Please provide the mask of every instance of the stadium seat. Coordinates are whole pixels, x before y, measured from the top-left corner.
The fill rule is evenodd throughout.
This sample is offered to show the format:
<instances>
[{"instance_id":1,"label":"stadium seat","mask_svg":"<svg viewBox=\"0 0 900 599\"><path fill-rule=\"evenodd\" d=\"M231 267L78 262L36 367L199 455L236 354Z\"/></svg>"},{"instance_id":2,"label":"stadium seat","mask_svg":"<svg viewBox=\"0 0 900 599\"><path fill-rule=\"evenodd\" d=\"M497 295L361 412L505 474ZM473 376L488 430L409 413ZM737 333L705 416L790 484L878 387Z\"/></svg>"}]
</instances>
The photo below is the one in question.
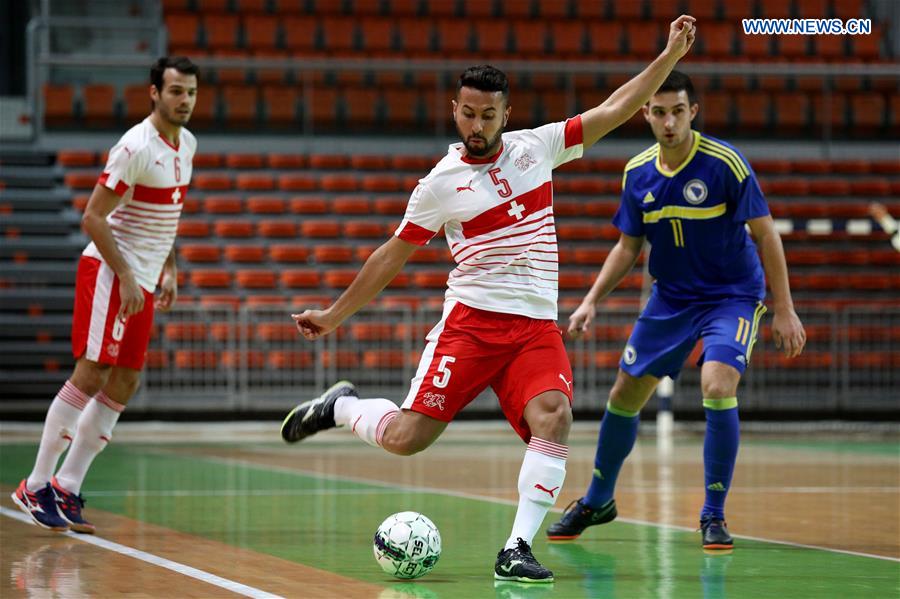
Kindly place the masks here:
<instances>
[{"instance_id":1,"label":"stadium seat","mask_svg":"<svg viewBox=\"0 0 900 599\"><path fill-rule=\"evenodd\" d=\"M230 176L225 173L197 173L192 177L191 186L196 189L201 190L219 191L232 189L232 181Z\"/></svg>"},{"instance_id":2,"label":"stadium seat","mask_svg":"<svg viewBox=\"0 0 900 599\"><path fill-rule=\"evenodd\" d=\"M280 278L281 286L289 288L315 288L319 287L321 280L321 275L318 270L310 268L311 269L291 269L281 271Z\"/></svg>"},{"instance_id":3,"label":"stadium seat","mask_svg":"<svg viewBox=\"0 0 900 599\"><path fill-rule=\"evenodd\" d=\"M282 263L306 263L309 257L309 249L306 245L286 244L274 244L269 247L269 256L272 261Z\"/></svg>"},{"instance_id":4,"label":"stadium seat","mask_svg":"<svg viewBox=\"0 0 900 599\"><path fill-rule=\"evenodd\" d=\"M775 123L776 129L789 131L802 129L808 126L810 114L809 101L807 95L802 92L785 92L781 93L776 93L773 100Z\"/></svg>"},{"instance_id":5,"label":"stadium seat","mask_svg":"<svg viewBox=\"0 0 900 599\"><path fill-rule=\"evenodd\" d=\"M323 45L323 49L331 54L345 54L355 49L354 43L356 36L356 23L355 19L339 16L323 18L321 22L321 29Z\"/></svg>"},{"instance_id":6,"label":"stadium seat","mask_svg":"<svg viewBox=\"0 0 900 599\"><path fill-rule=\"evenodd\" d=\"M390 18L365 17L361 19L359 26L362 43L362 50L368 54L378 56L386 54L394 50L395 46L394 40L395 36L394 24L394 20Z\"/></svg>"},{"instance_id":7,"label":"stadium seat","mask_svg":"<svg viewBox=\"0 0 900 599\"><path fill-rule=\"evenodd\" d=\"M72 172L67 172L64 176L64 184L71 189L84 189L89 190L93 189L97 181L98 175L95 171L74 171Z\"/></svg>"},{"instance_id":8,"label":"stadium seat","mask_svg":"<svg viewBox=\"0 0 900 599\"><path fill-rule=\"evenodd\" d=\"M302 16L287 16L282 21L285 48L292 53L302 55L311 55L317 48L317 42L319 29L318 22L314 17Z\"/></svg>"},{"instance_id":9,"label":"stadium seat","mask_svg":"<svg viewBox=\"0 0 900 599\"><path fill-rule=\"evenodd\" d=\"M448 274L445 270L423 270L412 273L412 278L417 288L430 289L440 289L446 287Z\"/></svg>"},{"instance_id":10,"label":"stadium seat","mask_svg":"<svg viewBox=\"0 0 900 599\"><path fill-rule=\"evenodd\" d=\"M635 57L646 58L651 58L656 56L662 48L660 46L660 33L661 29L658 23L650 22L632 22L625 25L629 50L629 54Z\"/></svg>"},{"instance_id":11,"label":"stadium seat","mask_svg":"<svg viewBox=\"0 0 900 599\"><path fill-rule=\"evenodd\" d=\"M297 174L286 174L278 175L277 181L277 185L279 189L287 191L309 191L317 189L319 185L317 177L315 175L303 173ZM293 201L292 203L292 212L293 210Z\"/></svg>"},{"instance_id":12,"label":"stadium seat","mask_svg":"<svg viewBox=\"0 0 900 599\"><path fill-rule=\"evenodd\" d=\"M239 214L244 211L243 204L241 197L236 195L208 195L203 201L203 208L205 212L213 214Z\"/></svg>"},{"instance_id":13,"label":"stadium seat","mask_svg":"<svg viewBox=\"0 0 900 599\"><path fill-rule=\"evenodd\" d=\"M404 53L411 57L417 57L432 52L432 42L434 35L431 21L424 21L417 19L402 18L397 20L397 32L401 47Z\"/></svg>"},{"instance_id":14,"label":"stadium seat","mask_svg":"<svg viewBox=\"0 0 900 599\"><path fill-rule=\"evenodd\" d=\"M176 368L193 370L194 369L213 369L217 368L219 361L219 354L214 351L192 350L180 349L174 351L174 361Z\"/></svg>"},{"instance_id":15,"label":"stadium seat","mask_svg":"<svg viewBox=\"0 0 900 599\"><path fill-rule=\"evenodd\" d=\"M722 59L730 56L733 54L735 27L734 23L710 23L705 25L702 38L703 42L703 54L714 59Z\"/></svg>"},{"instance_id":16,"label":"stadium seat","mask_svg":"<svg viewBox=\"0 0 900 599\"><path fill-rule=\"evenodd\" d=\"M45 123L49 126L53 126L71 124L74 120L74 89L71 85L65 84L48 84L43 85L44 109L44 113Z\"/></svg>"},{"instance_id":17,"label":"stadium seat","mask_svg":"<svg viewBox=\"0 0 900 599\"><path fill-rule=\"evenodd\" d=\"M202 18L205 37L205 43L206 47L212 50L236 48L237 44L239 29L239 20L237 16L229 14L214 13L212 14L204 14Z\"/></svg>"},{"instance_id":18,"label":"stadium seat","mask_svg":"<svg viewBox=\"0 0 900 599\"><path fill-rule=\"evenodd\" d=\"M107 127L113 124L116 114L116 97L115 88L108 84L89 84L82 87L83 116L86 123L90 126Z\"/></svg>"},{"instance_id":19,"label":"stadium seat","mask_svg":"<svg viewBox=\"0 0 900 599\"><path fill-rule=\"evenodd\" d=\"M322 280L323 285L335 289L345 289L350 285L356 276L357 272L356 270L348 269L329 269L323 273Z\"/></svg>"},{"instance_id":20,"label":"stadium seat","mask_svg":"<svg viewBox=\"0 0 900 599\"><path fill-rule=\"evenodd\" d=\"M343 192L357 191L359 188L359 182L355 176L351 174L346 174L341 173L337 174L327 174L322 176L320 180L320 186L324 191Z\"/></svg>"},{"instance_id":21,"label":"stadium seat","mask_svg":"<svg viewBox=\"0 0 900 599\"><path fill-rule=\"evenodd\" d=\"M836 35L823 35L819 36L815 36L813 40L813 55L829 60L837 60L844 59L847 55L847 45L848 37Z\"/></svg>"},{"instance_id":22,"label":"stadium seat","mask_svg":"<svg viewBox=\"0 0 900 599\"><path fill-rule=\"evenodd\" d=\"M766 35L739 35L738 38L740 46L740 54L745 57L751 60L770 59L773 55L773 48L774 36ZM730 6L731 2L725 2L724 6Z\"/></svg>"},{"instance_id":23,"label":"stadium seat","mask_svg":"<svg viewBox=\"0 0 900 599\"><path fill-rule=\"evenodd\" d=\"M234 169L258 169L263 167L265 162L264 157L258 153L230 153L225 156L225 163L226 167Z\"/></svg>"},{"instance_id":24,"label":"stadium seat","mask_svg":"<svg viewBox=\"0 0 900 599\"><path fill-rule=\"evenodd\" d=\"M267 157L267 161L270 168L279 169L302 169L306 167L307 163L307 159L305 155L299 154L269 154Z\"/></svg>"},{"instance_id":25,"label":"stadium seat","mask_svg":"<svg viewBox=\"0 0 900 599\"><path fill-rule=\"evenodd\" d=\"M255 124L258 118L258 88L254 86L232 85L227 85L222 87L222 97L224 113L224 117L229 126L246 127Z\"/></svg>"},{"instance_id":26,"label":"stadium seat","mask_svg":"<svg viewBox=\"0 0 900 599\"><path fill-rule=\"evenodd\" d=\"M380 91L372 88L343 88L342 93L345 109L345 122L355 128L371 128L381 122L381 112L382 104Z\"/></svg>"},{"instance_id":27,"label":"stadium seat","mask_svg":"<svg viewBox=\"0 0 900 599\"><path fill-rule=\"evenodd\" d=\"M282 214L286 212L286 201L279 197L265 196L249 196L246 201L246 207L248 212L256 214Z\"/></svg>"},{"instance_id":28,"label":"stadium seat","mask_svg":"<svg viewBox=\"0 0 900 599\"><path fill-rule=\"evenodd\" d=\"M689 14L695 17L702 22L712 21L719 18L719 13L718 0L688 0L684 8L685 14ZM667 16L662 18L671 20L671 17ZM673 15L679 13L673 12Z\"/></svg>"},{"instance_id":29,"label":"stadium seat","mask_svg":"<svg viewBox=\"0 0 900 599\"><path fill-rule=\"evenodd\" d=\"M323 214L328 212L331 204L321 196L297 196L290 199L289 204L289 209L291 213L298 214Z\"/></svg>"},{"instance_id":30,"label":"stadium seat","mask_svg":"<svg viewBox=\"0 0 900 599\"><path fill-rule=\"evenodd\" d=\"M257 223L257 234L262 237L269 238L287 238L296 237L297 233L297 227L295 222L288 220L276 219L278 220L264 220Z\"/></svg>"},{"instance_id":31,"label":"stadium seat","mask_svg":"<svg viewBox=\"0 0 900 599\"><path fill-rule=\"evenodd\" d=\"M235 185L236 189L252 191L263 191L274 190L276 187L276 182L274 176L267 172L253 173L255 172L245 172L238 174L235 180Z\"/></svg>"},{"instance_id":32,"label":"stadium seat","mask_svg":"<svg viewBox=\"0 0 900 599\"><path fill-rule=\"evenodd\" d=\"M721 3L723 21L738 22L743 18L751 18L757 16L755 9L756 0L726 0ZM746 36L749 37L758 37L756 36Z\"/></svg>"},{"instance_id":33,"label":"stadium seat","mask_svg":"<svg viewBox=\"0 0 900 599\"><path fill-rule=\"evenodd\" d=\"M208 332L208 328L205 323L197 322L171 322L164 325L163 330L163 335L167 340L176 342L193 341L198 341L206 339Z\"/></svg>"},{"instance_id":34,"label":"stadium seat","mask_svg":"<svg viewBox=\"0 0 900 599\"><path fill-rule=\"evenodd\" d=\"M271 289L276 287L277 282L276 273L266 270L237 270L235 273L235 281L239 287L250 289Z\"/></svg>"},{"instance_id":35,"label":"stadium seat","mask_svg":"<svg viewBox=\"0 0 900 599\"><path fill-rule=\"evenodd\" d=\"M364 220L356 220L354 221L345 221L343 224L343 232L346 237L353 238L376 238L385 236L385 228L381 223Z\"/></svg>"},{"instance_id":36,"label":"stadium seat","mask_svg":"<svg viewBox=\"0 0 900 599\"><path fill-rule=\"evenodd\" d=\"M743 93L737 94L737 123L739 123L740 127L748 131L759 131L766 128L769 124L770 97L767 93L759 91Z\"/></svg>"},{"instance_id":37,"label":"stadium seat","mask_svg":"<svg viewBox=\"0 0 900 599\"><path fill-rule=\"evenodd\" d=\"M179 221L177 233L178 237L191 238L202 238L209 237L211 228L209 223L205 221L195 220L185 220L183 219Z\"/></svg>"},{"instance_id":38,"label":"stadium seat","mask_svg":"<svg viewBox=\"0 0 900 599\"><path fill-rule=\"evenodd\" d=\"M168 39L170 46L182 48L197 48L199 38L198 34L200 21L197 15L189 13L172 13L165 16L165 26L168 33Z\"/></svg>"},{"instance_id":39,"label":"stadium seat","mask_svg":"<svg viewBox=\"0 0 900 599\"><path fill-rule=\"evenodd\" d=\"M355 154L350 157L350 168L357 170L364 170L387 171L390 167L390 160L388 156L382 155Z\"/></svg>"},{"instance_id":40,"label":"stadium seat","mask_svg":"<svg viewBox=\"0 0 900 599\"><path fill-rule=\"evenodd\" d=\"M727 129L731 123L730 111L733 105L731 97L729 94L722 92L708 92L703 95L700 104L700 114L704 128L717 132L721 132Z\"/></svg>"},{"instance_id":41,"label":"stadium seat","mask_svg":"<svg viewBox=\"0 0 900 599\"><path fill-rule=\"evenodd\" d=\"M309 351L291 350L275 350L267 352L266 363L270 368L281 370L290 370L305 369L313 367L315 363L313 353ZM297 337L296 329L293 330L292 339Z\"/></svg>"},{"instance_id":42,"label":"stadium seat","mask_svg":"<svg viewBox=\"0 0 900 599\"><path fill-rule=\"evenodd\" d=\"M355 258L353 248L343 245L318 245L313 248L313 255L316 262L321 264L332 263L349 263L353 262Z\"/></svg>"},{"instance_id":43,"label":"stadium seat","mask_svg":"<svg viewBox=\"0 0 900 599\"><path fill-rule=\"evenodd\" d=\"M152 103L149 90L146 84L127 85L123 90L123 114L124 118L127 123L135 123L142 119L150 112Z\"/></svg>"},{"instance_id":44,"label":"stadium seat","mask_svg":"<svg viewBox=\"0 0 900 599\"><path fill-rule=\"evenodd\" d=\"M221 269L195 269L190 272L190 278L191 284L199 288L225 288L231 286L231 272Z\"/></svg>"},{"instance_id":45,"label":"stadium seat","mask_svg":"<svg viewBox=\"0 0 900 599\"><path fill-rule=\"evenodd\" d=\"M219 247L215 245L205 244L194 244L186 243L178 246L178 251L180 258L189 262L211 263L220 261L221 252Z\"/></svg>"},{"instance_id":46,"label":"stadium seat","mask_svg":"<svg viewBox=\"0 0 900 599\"><path fill-rule=\"evenodd\" d=\"M850 42L852 49L851 55L855 58L866 60L877 60L881 58L881 48L883 35L883 31L881 26L877 24L873 24L871 33L868 35L861 35L851 36Z\"/></svg>"},{"instance_id":47,"label":"stadium seat","mask_svg":"<svg viewBox=\"0 0 900 599\"><path fill-rule=\"evenodd\" d=\"M546 52L547 26L545 22L541 21L520 21L518 20L512 23L512 35L514 52L518 56L522 56L526 57L533 56L542 56Z\"/></svg>"},{"instance_id":48,"label":"stadium seat","mask_svg":"<svg viewBox=\"0 0 900 599\"><path fill-rule=\"evenodd\" d=\"M474 29L476 44L476 48L479 53L488 57L494 57L505 56L510 53L510 43L511 27L509 23L504 21L486 20L479 20L475 22Z\"/></svg>"},{"instance_id":49,"label":"stadium seat","mask_svg":"<svg viewBox=\"0 0 900 599\"><path fill-rule=\"evenodd\" d=\"M572 57L580 55L584 53L585 43L585 26L583 22L577 21L558 21L550 23L550 39L553 49L553 55L563 57Z\"/></svg>"},{"instance_id":50,"label":"stadium seat","mask_svg":"<svg viewBox=\"0 0 900 599\"><path fill-rule=\"evenodd\" d=\"M372 213L369 198L365 196L349 195L335 196L332 201L332 210L335 214L350 215L363 215Z\"/></svg>"},{"instance_id":51,"label":"stadium seat","mask_svg":"<svg viewBox=\"0 0 900 599\"><path fill-rule=\"evenodd\" d=\"M229 244L224 247L224 255L228 261L238 263L258 263L263 262L265 255L265 247L258 245L233 245Z\"/></svg>"},{"instance_id":52,"label":"stadium seat","mask_svg":"<svg viewBox=\"0 0 900 599\"><path fill-rule=\"evenodd\" d=\"M252 221L246 220L221 220L214 223L214 230L217 236L228 238L246 238L254 236L254 225Z\"/></svg>"},{"instance_id":53,"label":"stadium seat","mask_svg":"<svg viewBox=\"0 0 900 599\"><path fill-rule=\"evenodd\" d=\"M249 14L244 16L244 35L245 47L249 50L275 50L278 39L279 22L277 17L268 15Z\"/></svg>"},{"instance_id":54,"label":"stadium seat","mask_svg":"<svg viewBox=\"0 0 900 599\"><path fill-rule=\"evenodd\" d=\"M301 236L313 238L335 238L340 236L342 227L339 221L333 220L317 220L313 221L305 221L300 224Z\"/></svg>"},{"instance_id":55,"label":"stadium seat","mask_svg":"<svg viewBox=\"0 0 900 599\"><path fill-rule=\"evenodd\" d=\"M66 149L57 151L56 160L57 164L67 167L93 167L96 163L96 153L90 150L70 149Z\"/></svg>"},{"instance_id":56,"label":"stadium seat","mask_svg":"<svg viewBox=\"0 0 900 599\"><path fill-rule=\"evenodd\" d=\"M876 133L884 127L887 107L884 96L880 94L871 92L855 94L850 97L850 107L854 133L865 134Z\"/></svg>"},{"instance_id":57,"label":"stadium seat","mask_svg":"<svg viewBox=\"0 0 900 599\"><path fill-rule=\"evenodd\" d=\"M803 35L781 35L775 36L779 55L789 59L798 59L803 58L809 55L809 36Z\"/></svg>"}]
</instances>

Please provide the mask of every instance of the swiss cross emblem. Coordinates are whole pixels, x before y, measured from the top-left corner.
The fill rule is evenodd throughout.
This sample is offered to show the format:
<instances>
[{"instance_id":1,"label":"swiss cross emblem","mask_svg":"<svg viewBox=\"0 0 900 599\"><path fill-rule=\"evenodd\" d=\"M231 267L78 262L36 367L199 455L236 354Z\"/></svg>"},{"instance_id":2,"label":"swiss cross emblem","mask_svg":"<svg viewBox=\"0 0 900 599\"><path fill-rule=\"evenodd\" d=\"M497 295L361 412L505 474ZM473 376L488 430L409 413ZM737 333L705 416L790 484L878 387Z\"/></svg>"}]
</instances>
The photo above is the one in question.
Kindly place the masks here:
<instances>
[{"instance_id":1,"label":"swiss cross emblem","mask_svg":"<svg viewBox=\"0 0 900 599\"><path fill-rule=\"evenodd\" d=\"M173 203L177 203L181 199L182 195L179 188L176 187L171 196L171 198Z\"/></svg>"},{"instance_id":2,"label":"swiss cross emblem","mask_svg":"<svg viewBox=\"0 0 900 599\"><path fill-rule=\"evenodd\" d=\"M513 216L518 220L522 220L522 212L525 211L525 206L518 204L514 199L510 204L510 208L507 213L508 215Z\"/></svg>"}]
</instances>

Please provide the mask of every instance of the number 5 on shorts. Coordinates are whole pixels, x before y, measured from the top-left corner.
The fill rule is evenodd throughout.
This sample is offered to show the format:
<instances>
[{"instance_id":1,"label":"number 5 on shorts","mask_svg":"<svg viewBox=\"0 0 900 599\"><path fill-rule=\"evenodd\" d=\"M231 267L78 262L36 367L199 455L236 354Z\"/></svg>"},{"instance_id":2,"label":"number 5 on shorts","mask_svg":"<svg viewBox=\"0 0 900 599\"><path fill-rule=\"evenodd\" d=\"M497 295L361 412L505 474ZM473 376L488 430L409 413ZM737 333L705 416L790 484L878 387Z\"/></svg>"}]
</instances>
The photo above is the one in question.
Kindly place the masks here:
<instances>
[{"instance_id":1,"label":"number 5 on shorts","mask_svg":"<svg viewBox=\"0 0 900 599\"><path fill-rule=\"evenodd\" d=\"M452 364L456 361L455 357L449 356L443 356L438 366L437 370L440 376L436 375L433 378L433 383L436 388L445 388L449 383L450 378L452 374L448 367L448 364Z\"/></svg>"}]
</instances>

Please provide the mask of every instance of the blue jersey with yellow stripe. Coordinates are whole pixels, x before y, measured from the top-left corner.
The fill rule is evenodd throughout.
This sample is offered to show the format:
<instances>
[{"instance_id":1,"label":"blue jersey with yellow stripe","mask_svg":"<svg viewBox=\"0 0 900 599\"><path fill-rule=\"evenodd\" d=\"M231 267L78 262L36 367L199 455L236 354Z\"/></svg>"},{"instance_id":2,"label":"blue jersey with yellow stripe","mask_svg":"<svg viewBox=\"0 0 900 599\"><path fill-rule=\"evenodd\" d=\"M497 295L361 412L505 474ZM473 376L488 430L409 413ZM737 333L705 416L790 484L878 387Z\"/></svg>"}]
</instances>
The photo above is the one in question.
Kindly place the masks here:
<instances>
[{"instance_id":1,"label":"blue jersey with yellow stripe","mask_svg":"<svg viewBox=\"0 0 900 599\"><path fill-rule=\"evenodd\" d=\"M659 163L659 143L630 159L625 168L621 204L612 222L625 234L636 237L645 236L651 245L649 269L656 282L656 291L670 300L699 302L731 298L763 299L765 292L764 274L755 245L744 226L747 220L768 215L769 210L752 169L740 153L731 145L693 130L693 144L687 159L675 171L667 171Z\"/></svg>"}]
</instances>

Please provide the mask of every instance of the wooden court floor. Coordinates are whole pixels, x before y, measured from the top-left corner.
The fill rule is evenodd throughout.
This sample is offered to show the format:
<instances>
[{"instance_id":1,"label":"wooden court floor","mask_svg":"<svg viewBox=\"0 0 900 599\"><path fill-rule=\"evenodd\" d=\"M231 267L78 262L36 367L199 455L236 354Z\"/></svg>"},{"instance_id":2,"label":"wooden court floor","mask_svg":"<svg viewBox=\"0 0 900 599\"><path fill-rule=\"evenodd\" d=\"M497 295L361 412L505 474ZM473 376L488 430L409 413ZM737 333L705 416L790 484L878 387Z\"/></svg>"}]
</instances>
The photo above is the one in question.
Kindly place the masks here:
<instances>
[{"instance_id":1,"label":"wooden court floor","mask_svg":"<svg viewBox=\"0 0 900 599\"><path fill-rule=\"evenodd\" d=\"M504 542L515 512L516 484L524 446L505 426L455 424L430 450L408 459L391 456L361 443L345 431L328 432L295 447L278 443L278 423L254 428L119 427L111 446L98 458L85 484L86 514L99 527L97 536L52 533L23 522L8 495L31 467L39 432L0 426L0 597L209 597L246 596L398 598L517 597L742 597L900 597L900 445L895 437L830 434L745 435L726 514L737 544L731 555L704 555L695 529L702 500L702 440L698 434L678 434L667 443L645 433L622 471L617 494L620 517L615 523L590 529L575 543L549 544L538 534L534 554L557 575L554 585L494 584L491 573L496 552ZM445 549L435 570L418 581L404 582L383 575L372 558L371 539L377 524L390 513L409 509L426 513L441 529ZM573 432L567 478L556 512L583 493L592 469L596 423L583 423Z\"/></svg>"}]
</instances>

